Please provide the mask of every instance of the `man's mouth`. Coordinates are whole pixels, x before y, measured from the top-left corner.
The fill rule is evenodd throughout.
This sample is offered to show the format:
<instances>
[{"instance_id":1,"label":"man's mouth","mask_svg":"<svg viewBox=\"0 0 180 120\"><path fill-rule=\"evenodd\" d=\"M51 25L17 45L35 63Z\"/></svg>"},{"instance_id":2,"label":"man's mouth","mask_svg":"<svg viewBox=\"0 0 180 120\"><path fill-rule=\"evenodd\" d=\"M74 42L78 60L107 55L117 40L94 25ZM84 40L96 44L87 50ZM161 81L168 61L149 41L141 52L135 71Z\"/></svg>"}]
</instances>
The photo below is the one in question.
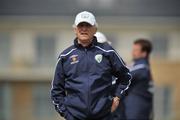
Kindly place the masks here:
<instances>
[{"instance_id":1,"label":"man's mouth","mask_svg":"<svg viewBox=\"0 0 180 120\"><path fill-rule=\"evenodd\" d=\"M89 35L86 33L81 33L81 35Z\"/></svg>"}]
</instances>

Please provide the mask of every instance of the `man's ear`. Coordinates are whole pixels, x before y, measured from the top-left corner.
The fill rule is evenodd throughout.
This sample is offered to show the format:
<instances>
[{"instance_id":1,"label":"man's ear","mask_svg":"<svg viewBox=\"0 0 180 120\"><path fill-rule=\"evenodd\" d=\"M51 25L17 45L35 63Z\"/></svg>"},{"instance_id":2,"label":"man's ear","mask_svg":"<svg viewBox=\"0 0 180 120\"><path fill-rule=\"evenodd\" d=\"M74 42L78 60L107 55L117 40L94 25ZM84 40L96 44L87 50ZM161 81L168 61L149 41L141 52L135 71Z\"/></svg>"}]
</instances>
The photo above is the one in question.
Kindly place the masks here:
<instances>
[{"instance_id":1,"label":"man's ear","mask_svg":"<svg viewBox=\"0 0 180 120\"><path fill-rule=\"evenodd\" d=\"M147 56L147 52L143 52L142 55L145 59Z\"/></svg>"},{"instance_id":2,"label":"man's ear","mask_svg":"<svg viewBox=\"0 0 180 120\"><path fill-rule=\"evenodd\" d=\"M95 29L95 34L97 31L97 26Z\"/></svg>"},{"instance_id":3,"label":"man's ear","mask_svg":"<svg viewBox=\"0 0 180 120\"><path fill-rule=\"evenodd\" d=\"M97 31L97 27L94 27L95 31L94 29L94 35Z\"/></svg>"}]
</instances>

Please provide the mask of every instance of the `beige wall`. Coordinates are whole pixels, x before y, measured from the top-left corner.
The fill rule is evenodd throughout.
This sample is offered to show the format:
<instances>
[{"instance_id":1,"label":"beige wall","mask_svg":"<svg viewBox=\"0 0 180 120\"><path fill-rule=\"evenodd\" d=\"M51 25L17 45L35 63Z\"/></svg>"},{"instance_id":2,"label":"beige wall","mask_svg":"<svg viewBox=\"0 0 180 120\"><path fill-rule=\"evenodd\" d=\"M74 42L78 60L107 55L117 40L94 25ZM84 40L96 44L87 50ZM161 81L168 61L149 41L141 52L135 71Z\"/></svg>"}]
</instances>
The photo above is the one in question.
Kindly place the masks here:
<instances>
[{"instance_id":1,"label":"beige wall","mask_svg":"<svg viewBox=\"0 0 180 120\"><path fill-rule=\"evenodd\" d=\"M176 62L160 60L155 60L153 61L152 62L152 70L153 76L155 83L156 86L170 86L172 89L172 107L172 119L175 120L179 120L180 118L179 113L180 115L180 93L179 95L180 87L180 62Z\"/></svg>"}]
</instances>

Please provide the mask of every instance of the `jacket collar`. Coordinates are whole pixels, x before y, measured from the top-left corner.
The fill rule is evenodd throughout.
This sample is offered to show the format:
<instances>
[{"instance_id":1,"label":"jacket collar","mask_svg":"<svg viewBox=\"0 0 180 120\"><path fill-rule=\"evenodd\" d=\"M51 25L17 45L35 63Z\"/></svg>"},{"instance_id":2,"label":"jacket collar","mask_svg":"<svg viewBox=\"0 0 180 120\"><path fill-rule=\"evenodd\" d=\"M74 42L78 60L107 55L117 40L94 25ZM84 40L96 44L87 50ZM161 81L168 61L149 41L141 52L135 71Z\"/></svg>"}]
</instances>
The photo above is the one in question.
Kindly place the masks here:
<instances>
[{"instance_id":1,"label":"jacket collar","mask_svg":"<svg viewBox=\"0 0 180 120\"><path fill-rule=\"evenodd\" d=\"M94 36L92 41L90 45L86 47L84 47L80 44L78 42L77 36L74 40L74 46L78 48L90 48L95 46L96 44L97 46L97 38Z\"/></svg>"},{"instance_id":2,"label":"jacket collar","mask_svg":"<svg viewBox=\"0 0 180 120\"><path fill-rule=\"evenodd\" d=\"M134 61L134 65L143 64L149 65L149 60L146 58L138 58L140 59L135 59Z\"/></svg>"}]
</instances>

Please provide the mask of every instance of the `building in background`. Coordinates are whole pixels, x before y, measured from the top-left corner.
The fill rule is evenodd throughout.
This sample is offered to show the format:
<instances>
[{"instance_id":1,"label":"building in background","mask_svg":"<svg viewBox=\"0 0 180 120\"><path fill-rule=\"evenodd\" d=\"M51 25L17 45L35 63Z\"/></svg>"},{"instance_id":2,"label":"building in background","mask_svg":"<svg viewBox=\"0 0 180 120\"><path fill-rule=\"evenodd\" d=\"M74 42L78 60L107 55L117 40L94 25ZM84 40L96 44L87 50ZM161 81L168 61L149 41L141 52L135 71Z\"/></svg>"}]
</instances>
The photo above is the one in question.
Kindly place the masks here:
<instances>
[{"instance_id":1,"label":"building in background","mask_svg":"<svg viewBox=\"0 0 180 120\"><path fill-rule=\"evenodd\" d=\"M40 0L36 1L22 0L1 0L0 3L0 120L51 120L49 119L58 120L59 116L55 111L51 103L50 98L51 81L53 77L54 69L58 55L63 49L72 44L75 36L73 32L72 25L74 20L74 16L79 12L83 10L88 10L92 12L96 15L99 26L99 30L106 34L112 45L122 56L127 62L131 60L131 47L135 39L140 38L146 38L151 39L154 46L153 55L151 59L154 80L156 85L154 102L155 120L180 120L180 96L178 92L180 91L180 78L179 74L180 68L180 9L180 1L176 0L153 0L149 1L139 0L88 0L52 0Z\"/></svg>"}]
</instances>

